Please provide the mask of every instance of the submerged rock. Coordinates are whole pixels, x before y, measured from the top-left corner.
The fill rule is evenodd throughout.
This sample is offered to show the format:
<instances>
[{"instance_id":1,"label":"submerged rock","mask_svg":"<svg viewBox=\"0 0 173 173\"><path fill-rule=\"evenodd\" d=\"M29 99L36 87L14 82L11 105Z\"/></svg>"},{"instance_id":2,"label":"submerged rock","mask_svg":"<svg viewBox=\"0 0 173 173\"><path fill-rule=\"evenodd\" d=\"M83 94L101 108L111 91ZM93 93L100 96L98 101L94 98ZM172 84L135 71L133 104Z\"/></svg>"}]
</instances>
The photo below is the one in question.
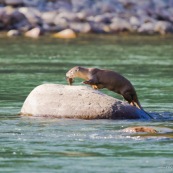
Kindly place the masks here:
<instances>
[{"instance_id":1,"label":"submerged rock","mask_svg":"<svg viewBox=\"0 0 173 173\"><path fill-rule=\"evenodd\" d=\"M151 127L143 126L137 126L135 127L130 127L123 129L124 132L135 133L139 132L150 133L157 133L157 130Z\"/></svg>"},{"instance_id":2,"label":"submerged rock","mask_svg":"<svg viewBox=\"0 0 173 173\"><path fill-rule=\"evenodd\" d=\"M139 118L147 119L151 119L146 113L141 110L137 109L137 108L126 103L102 93L89 87L83 86L71 86L55 84L44 84L37 87L29 94L24 103L21 110L21 115L28 115L36 117L46 117L65 118L69 118L92 119L141 119Z\"/></svg>"}]
</instances>

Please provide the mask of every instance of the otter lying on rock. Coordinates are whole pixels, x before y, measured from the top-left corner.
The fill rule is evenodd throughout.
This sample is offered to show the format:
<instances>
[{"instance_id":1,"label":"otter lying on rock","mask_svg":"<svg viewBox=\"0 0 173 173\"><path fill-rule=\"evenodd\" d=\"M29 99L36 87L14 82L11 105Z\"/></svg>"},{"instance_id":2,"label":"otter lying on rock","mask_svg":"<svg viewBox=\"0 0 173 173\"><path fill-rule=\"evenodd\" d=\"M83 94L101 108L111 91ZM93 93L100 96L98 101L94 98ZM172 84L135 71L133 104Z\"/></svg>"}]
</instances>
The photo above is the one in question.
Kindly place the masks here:
<instances>
[{"instance_id":1,"label":"otter lying on rock","mask_svg":"<svg viewBox=\"0 0 173 173\"><path fill-rule=\"evenodd\" d=\"M78 66L76 66L69 70L66 74L67 79L70 85L73 83L73 79L76 78L81 78L85 80L85 81L82 83L91 85L94 89L99 89L106 88L111 91L115 92L122 95L124 98L124 99L128 101L128 103L132 105L138 107L136 108L142 109L135 90L133 86L130 81L123 76L118 73L113 71L100 69L96 68L86 68Z\"/></svg>"}]
</instances>

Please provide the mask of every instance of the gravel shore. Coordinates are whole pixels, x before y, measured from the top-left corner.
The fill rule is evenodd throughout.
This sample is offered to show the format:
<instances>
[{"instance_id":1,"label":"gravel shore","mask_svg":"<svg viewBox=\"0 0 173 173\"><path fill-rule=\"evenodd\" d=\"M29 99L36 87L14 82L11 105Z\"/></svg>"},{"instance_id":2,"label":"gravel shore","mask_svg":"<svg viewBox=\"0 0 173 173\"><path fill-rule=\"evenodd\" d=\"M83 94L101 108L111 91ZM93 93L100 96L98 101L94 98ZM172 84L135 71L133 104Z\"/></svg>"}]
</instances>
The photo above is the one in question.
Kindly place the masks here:
<instances>
[{"instance_id":1,"label":"gravel shore","mask_svg":"<svg viewBox=\"0 0 173 173\"><path fill-rule=\"evenodd\" d=\"M71 38L74 38L76 33L111 33L115 34L121 32L137 33L152 34L162 34L173 33L173 0L142 0L138 1L134 0L0 0L0 31L7 31L7 35L10 37L11 36L23 35L36 38L45 33L57 33L61 31L66 30L66 35L69 32L74 34Z\"/></svg>"}]
</instances>

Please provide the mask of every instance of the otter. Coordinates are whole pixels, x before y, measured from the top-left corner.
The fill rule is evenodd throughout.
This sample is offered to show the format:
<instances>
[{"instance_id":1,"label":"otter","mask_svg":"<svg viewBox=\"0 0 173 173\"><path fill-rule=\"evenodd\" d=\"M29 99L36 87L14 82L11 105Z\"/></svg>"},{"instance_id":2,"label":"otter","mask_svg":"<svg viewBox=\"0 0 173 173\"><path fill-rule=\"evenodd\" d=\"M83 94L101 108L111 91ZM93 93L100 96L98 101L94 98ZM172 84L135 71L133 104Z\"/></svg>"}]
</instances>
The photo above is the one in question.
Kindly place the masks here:
<instances>
[{"instance_id":1,"label":"otter","mask_svg":"<svg viewBox=\"0 0 173 173\"><path fill-rule=\"evenodd\" d=\"M97 89L107 88L109 90L119 94L123 96L123 97L127 102L133 106L135 106L140 109L142 109L141 105L138 99L137 94L134 87L131 83L130 81L120 74L116 72L109 70L100 69L96 68L87 68L79 66L75 66L66 73L67 80L70 85L72 85L74 77L75 78L81 78L85 80L85 81L82 83L87 84L92 86L92 88Z\"/></svg>"}]
</instances>

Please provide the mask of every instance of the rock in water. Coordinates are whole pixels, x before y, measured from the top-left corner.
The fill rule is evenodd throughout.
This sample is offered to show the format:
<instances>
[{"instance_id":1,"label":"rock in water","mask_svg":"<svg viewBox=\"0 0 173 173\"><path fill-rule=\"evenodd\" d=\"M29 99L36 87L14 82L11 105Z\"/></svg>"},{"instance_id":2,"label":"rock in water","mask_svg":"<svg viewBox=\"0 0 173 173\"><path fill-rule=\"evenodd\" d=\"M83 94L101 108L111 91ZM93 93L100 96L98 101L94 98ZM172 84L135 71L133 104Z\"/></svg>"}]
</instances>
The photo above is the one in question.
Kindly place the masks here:
<instances>
[{"instance_id":1,"label":"rock in water","mask_svg":"<svg viewBox=\"0 0 173 173\"><path fill-rule=\"evenodd\" d=\"M124 132L135 133L141 132L148 133L157 133L157 130L152 127L142 126L137 126L135 127L130 127L123 129Z\"/></svg>"},{"instance_id":2,"label":"rock in water","mask_svg":"<svg viewBox=\"0 0 173 173\"><path fill-rule=\"evenodd\" d=\"M21 110L21 115L28 115L36 117L46 117L65 118L69 118L92 119L137 119L141 118L146 119L151 119L146 113L141 110L126 103L109 96L100 92L89 87L83 86L71 86L55 84L43 84L33 89L26 99Z\"/></svg>"}]
</instances>

